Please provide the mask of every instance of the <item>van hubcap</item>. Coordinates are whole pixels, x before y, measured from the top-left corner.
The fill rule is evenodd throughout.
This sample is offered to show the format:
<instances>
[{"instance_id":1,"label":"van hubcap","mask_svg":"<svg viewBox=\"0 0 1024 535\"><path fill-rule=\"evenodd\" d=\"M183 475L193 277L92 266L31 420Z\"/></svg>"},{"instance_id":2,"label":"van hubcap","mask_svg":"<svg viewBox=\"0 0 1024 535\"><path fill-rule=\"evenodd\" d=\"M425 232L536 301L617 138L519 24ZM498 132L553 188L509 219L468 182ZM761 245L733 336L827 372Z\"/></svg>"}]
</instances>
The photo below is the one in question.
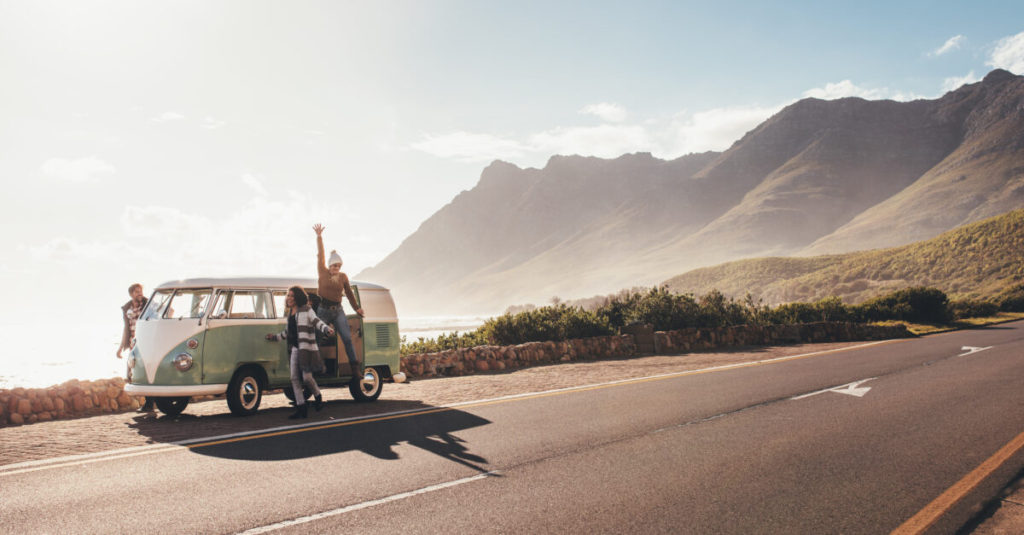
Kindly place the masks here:
<instances>
[{"instance_id":1,"label":"van hubcap","mask_svg":"<svg viewBox=\"0 0 1024 535\"><path fill-rule=\"evenodd\" d=\"M257 399L258 391L258 385L254 377L246 377L241 384L240 393L240 400L243 407L250 410L254 405Z\"/></svg>"},{"instance_id":2,"label":"van hubcap","mask_svg":"<svg viewBox=\"0 0 1024 535\"><path fill-rule=\"evenodd\" d=\"M380 383L379 375L375 369L367 367L360 382L360 388L364 394L371 395L376 391Z\"/></svg>"}]
</instances>

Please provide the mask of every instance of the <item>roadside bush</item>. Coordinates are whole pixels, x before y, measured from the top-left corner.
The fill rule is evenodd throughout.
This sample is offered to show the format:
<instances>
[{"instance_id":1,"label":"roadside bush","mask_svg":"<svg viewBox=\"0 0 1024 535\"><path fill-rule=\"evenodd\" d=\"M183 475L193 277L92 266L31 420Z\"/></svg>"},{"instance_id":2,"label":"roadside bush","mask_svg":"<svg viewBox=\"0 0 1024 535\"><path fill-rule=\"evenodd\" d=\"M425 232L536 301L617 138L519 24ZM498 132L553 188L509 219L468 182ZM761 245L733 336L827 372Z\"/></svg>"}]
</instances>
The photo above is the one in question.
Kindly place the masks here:
<instances>
[{"instance_id":1,"label":"roadside bush","mask_svg":"<svg viewBox=\"0 0 1024 535\"><path fill-rule=\"evenodd\" d=\"M927 323L946 323L951 319L948 298L944 292L935 288L925 287L912 287L893 292L868 301L853 308L855 312L863 321L873 321L896 320Z\"/></svg>"},{"instance_id":2,"label":"roadside bush","mask_svg":"<svg viewBox=\"0 0 1024 535\"><path fill-rule=\"evenodd\" d=\"M608 335L615 333L615 329L611 326L607 319L593 312L561 304L553 306L548 306L516 314L507 314L487 320L479 330L488 342L500 345L512 345L526 342L560 340Z\"/></svg>"},{"instance_id":3,"label":"roadside bush","mask_svg":"<svg viewBox=\"0 0 1024 535\"><path fill-rule=\"evenodd\" d=\"M954 319L958 319L984 317L988 317L996 315L1001 307L998 304L990 300L959 300L950 302L949 307L951 315Z\"/></svg>"},{"instance_id":4,"label":"roadside bush","mask_svg":"<svg viewBox=\"0 0 1024 535\"><path fill-rule=\"evenodd\" d=\"M1002 311L1013 312L1024 312L1024 283L1013 286L1001 293L996 299Z\"/></svg>"},{"instance_id":5,"label":"roadside bush","mask_svg":"<svg viewBox=\"0 0 1024 535\"><path fill-rule=\"evenodd\" d=\"M447 334L443 334L433 339L425 339L421 337L416 341L412 342L408 342L405 336L402 336L400 353L402 356L419 353L428 353L460 348L473 347L487 344L487 340L479 329L464 333L455 332Z\"/></svg>"}]
</instances>

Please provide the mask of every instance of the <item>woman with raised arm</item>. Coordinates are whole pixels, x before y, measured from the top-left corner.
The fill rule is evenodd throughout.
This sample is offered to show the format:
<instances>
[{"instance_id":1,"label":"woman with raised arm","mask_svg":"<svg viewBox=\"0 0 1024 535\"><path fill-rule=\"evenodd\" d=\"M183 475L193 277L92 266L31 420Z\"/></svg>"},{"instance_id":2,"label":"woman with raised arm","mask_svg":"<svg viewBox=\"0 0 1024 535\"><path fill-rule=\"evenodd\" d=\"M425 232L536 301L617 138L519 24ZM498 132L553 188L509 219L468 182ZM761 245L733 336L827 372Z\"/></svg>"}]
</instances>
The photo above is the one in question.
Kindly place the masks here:
<instances>
[{"instance_id":1,"label":"woman with raised arm","mask_svg":"<svg viewBox=\"0 0 1024 535\"><path fill-rule=\"evenodd\" d=\"M318 258L317 264L318 278L318 294L320 298L320 303L317 309L317 314L321 320L334 327L335 331L341 335L346 354L354 377L361 377L363 373L353 345L349 324L341 302L344 295L354 310L361 318L365 315L357 303L348 277L341 269L343 262L336 250L332 250L329 261L325 259L325 254L322 236L325 227L318 223L312 227L317 236Z\"/></svg>"}]
</instances>

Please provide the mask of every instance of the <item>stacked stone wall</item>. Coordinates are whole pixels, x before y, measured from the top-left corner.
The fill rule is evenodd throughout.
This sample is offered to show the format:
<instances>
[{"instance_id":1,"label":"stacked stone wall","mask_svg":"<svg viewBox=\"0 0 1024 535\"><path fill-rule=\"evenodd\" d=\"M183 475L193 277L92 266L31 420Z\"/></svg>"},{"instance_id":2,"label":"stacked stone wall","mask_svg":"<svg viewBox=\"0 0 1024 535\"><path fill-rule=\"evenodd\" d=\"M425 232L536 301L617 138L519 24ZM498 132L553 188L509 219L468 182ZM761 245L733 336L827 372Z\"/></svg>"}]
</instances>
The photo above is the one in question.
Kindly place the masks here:
<instances>
[{"instance_id":1,"label":"stacked stone wall","mask_svg":"<svg viewBox=\"0 0 1024 535\"><path fill-rule=\"evenodd\" d=\"M423 378L466 375L575 361L634 357L639 355L636 339L632 334L550 342L533 342L509 346L483 346L438 352L408 355L401 359L401 370L412 378ZM814 323L794 325L746 326L699 329L694 328L654 332L654 350L656 354L671 355L729 347L902 338L912 336L903 326L878 326L850 323ZM122 377L93 381L72 380L53 387L38 389L16 388L9 390L0 389L0 427L135 410L139 408L141 399L124 393Z\"/></svg>"}]
</instances>

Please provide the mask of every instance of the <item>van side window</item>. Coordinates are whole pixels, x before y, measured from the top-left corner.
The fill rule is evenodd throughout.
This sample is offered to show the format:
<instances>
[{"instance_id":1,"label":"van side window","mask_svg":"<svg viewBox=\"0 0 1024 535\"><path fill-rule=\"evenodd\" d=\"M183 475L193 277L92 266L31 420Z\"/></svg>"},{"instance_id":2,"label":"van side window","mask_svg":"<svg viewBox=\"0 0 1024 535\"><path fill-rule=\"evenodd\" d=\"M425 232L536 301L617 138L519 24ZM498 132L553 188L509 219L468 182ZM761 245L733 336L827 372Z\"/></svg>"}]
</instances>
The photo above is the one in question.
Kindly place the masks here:
<instances>
[{"instance_id":1,"label":"van side window","mask_svg":"<svg viewBox=\"0 0 1024 535\"><path fill-rule=\"evenodd\" d=\"M221 294L224 301L222 310L221 305L221 297L219 297L215 315L225 311L227 319L266 319L274 317L272 302L268 291L237 290L232 292L225 292Z\"/></svg>"},{"instance_id":2,"label":"van side window","mask_svg":"<svg viewBox=\"0 0 1024 535\"><path fill-rule=\"evenodd\" d=\"M276 312L276 318L285 318L289 312L286 307L285 302L287 292L282 290L273 292L273 300Z\"/></svg>"}]
</instances>

